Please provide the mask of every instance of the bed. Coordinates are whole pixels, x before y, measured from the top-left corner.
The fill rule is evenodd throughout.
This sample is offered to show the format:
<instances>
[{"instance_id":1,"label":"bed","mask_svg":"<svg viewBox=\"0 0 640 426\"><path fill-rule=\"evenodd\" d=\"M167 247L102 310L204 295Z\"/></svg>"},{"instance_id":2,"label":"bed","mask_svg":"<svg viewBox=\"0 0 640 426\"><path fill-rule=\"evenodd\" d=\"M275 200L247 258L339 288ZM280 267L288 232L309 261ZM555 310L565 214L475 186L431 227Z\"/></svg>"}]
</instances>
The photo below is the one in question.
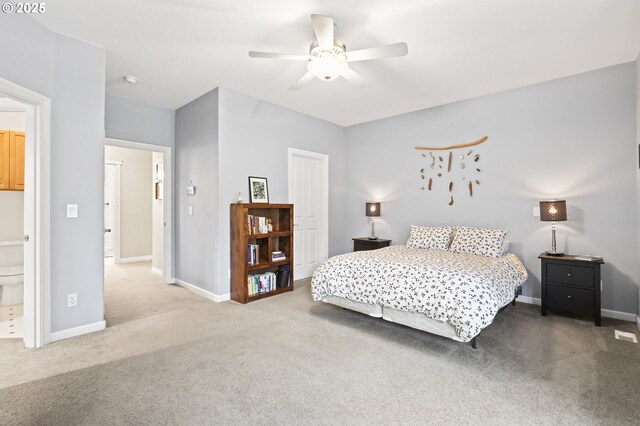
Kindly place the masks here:
<instances>
[{"instance_id":1,"label":"bed","mask_svg":"<svg viewBox=\"0 0 640 426\"><path fill-rule=\"evenodd\" d=\"M520 294L522 285L527 280L527 273L523 264L514 254L508 253L497 256L485 256L462 252L458 253L446 249L418 248L407 245L344 254L330 258L315 271L312 278L312 295L314 300L332 304L462 342L472 342L472 347L476 347L475 337L494 320L495 316Z\"/></svg>"}]
</instances>

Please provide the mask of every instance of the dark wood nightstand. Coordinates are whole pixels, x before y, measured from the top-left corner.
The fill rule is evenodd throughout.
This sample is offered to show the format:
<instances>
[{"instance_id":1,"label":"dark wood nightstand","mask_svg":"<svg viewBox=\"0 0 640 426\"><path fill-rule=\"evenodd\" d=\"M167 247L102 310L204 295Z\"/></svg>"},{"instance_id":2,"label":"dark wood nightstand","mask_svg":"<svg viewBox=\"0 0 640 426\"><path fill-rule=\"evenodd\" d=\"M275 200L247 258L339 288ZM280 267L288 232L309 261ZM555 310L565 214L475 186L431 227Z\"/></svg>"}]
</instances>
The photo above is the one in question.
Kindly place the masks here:
<instances>
[{"instance_id":1,"label":"dark wood nightstand","mask_svg":"<svg viewBox=\"0 0 640 426\"><path fill-rule=\"evenodd\" d=\"M354 251L358 251L373 250L390 246L391 240L385 239L380 239L372 240L366 237L361 238L353 238L354 244Z\"/></svg>"},{"instance_id":2,"label":"dark wood nightstand","mask_svg":"<svg viewBox=\"0 0 640 426\"><path fill-rule=\"evenodd\" d=\"M574 255L556 256L550 256L542 253L538 256L541 260L541 315L546 316L548 309L575 313L595 317L595 326L601 326L601 265L604 264L604 260L587 261L575 259Z\"/></svg>"}]
</instances>

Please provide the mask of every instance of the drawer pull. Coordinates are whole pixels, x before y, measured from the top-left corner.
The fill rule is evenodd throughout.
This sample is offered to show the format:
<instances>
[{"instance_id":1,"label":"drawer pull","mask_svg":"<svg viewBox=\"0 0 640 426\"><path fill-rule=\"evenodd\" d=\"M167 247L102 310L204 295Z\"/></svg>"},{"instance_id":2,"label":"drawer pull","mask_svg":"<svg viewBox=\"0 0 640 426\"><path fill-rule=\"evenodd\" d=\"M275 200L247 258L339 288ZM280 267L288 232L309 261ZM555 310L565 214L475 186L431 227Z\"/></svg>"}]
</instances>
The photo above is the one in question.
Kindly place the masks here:
<instances>
[{"instance_id":1,"label":"drawer pull","mask_svg":"<svg viewBox=\"0 0 640 426\"><path fill-rule=\"evenodd\" d=\"M572 274L570 273L568 273L566 274L567 278L571 278L572 276Z\"/></svg>"},{"instance_id":2,"label":"drawer pull","mask_svg":"<svg viewBox=\"0 0 640 426\"><path fill-rule=\"evenodd\" d=\"M572 298L572 296L571 295L567 295L567 299L571 300Z\"/></svg>"}]
</instances>

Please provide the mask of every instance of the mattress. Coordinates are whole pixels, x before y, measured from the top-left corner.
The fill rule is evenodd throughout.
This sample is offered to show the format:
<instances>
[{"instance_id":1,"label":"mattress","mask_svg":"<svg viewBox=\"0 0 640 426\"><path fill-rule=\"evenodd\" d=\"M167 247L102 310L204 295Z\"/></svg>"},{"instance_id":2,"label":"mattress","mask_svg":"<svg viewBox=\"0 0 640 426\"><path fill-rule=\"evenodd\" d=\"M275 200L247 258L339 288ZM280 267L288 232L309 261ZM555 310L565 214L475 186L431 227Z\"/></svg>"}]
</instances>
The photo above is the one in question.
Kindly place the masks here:
<instances>
[{"instance_id":1,"label":"mattress","mask_svg":"<svg viewBox=\"0 0 640 426\"><path fill-rule=\"evenodd\" d=\"M357 311L378 316L413 327L432 332L437 323L444 323L453 328L458 341L469 341L492 322L497 312L512 300L517 290L527 278L527 273L521 261L513 254L507 254L499 258L462 253L452 253L445 250L415 249L402 246L395 246L377 250L356 252L333 257L322 264L314 273L312 280L312 294L315 301L324 300L341 306L348 303L341 299L359 303L353 305ZM420 315L408 316L402 313L419 314L436 323L424 320ZM435 334L449 333L443 329ZM375 306L382 307L381 313Z\"/></svg>"}]
</instances>

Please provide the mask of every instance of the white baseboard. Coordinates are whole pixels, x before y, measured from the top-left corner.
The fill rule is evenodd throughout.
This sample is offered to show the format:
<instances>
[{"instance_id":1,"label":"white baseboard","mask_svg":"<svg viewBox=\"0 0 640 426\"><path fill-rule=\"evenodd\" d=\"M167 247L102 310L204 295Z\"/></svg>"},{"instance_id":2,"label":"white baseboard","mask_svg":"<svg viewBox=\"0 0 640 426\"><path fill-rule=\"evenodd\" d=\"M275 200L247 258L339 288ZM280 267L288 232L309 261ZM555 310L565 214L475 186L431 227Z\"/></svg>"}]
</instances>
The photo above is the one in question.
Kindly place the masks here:
<instances>
[{"instance_id":1,"label":"white baseboard","mask_svg":"<svg viewBox=\"0 0 640 426\"><path fill-rule=\"evenodd\" d=\"M541 303L541 299L532 297L519 295L516 300L518 302L526 303L527 304L540 305Z\"/></svg>"},{"instance_id":2,"label":"white baseboard","mask_svg":"<svg viewBox=\"0 0 640 426\"><path fill-rule=\"evenodd\" d=\"M56 332L50 333L50 341L53 342L70 338L98 331L104 330L106 327L106 321L102 320L102 321L97 322L63 330Z\"/></svg>"},{"instance_id":3,"label":"white baseboard","mask_svg":"<svg viewBox=\"0 0 640 426\"><path fill-rule=\"evenodd\" d=\"M153 267L151 267L151 273L153 274L162 276L163 275L163 271L161 269Z\"/></svg>"},{"instance_id":4,"label":"white baseboard","mask_svg":"<svg viewBox=\"0 0 640 426\"><path fill-rule=\"evenodd\" d=\"M114 259L114 263L131 263L142 262L151 261L152 259L152 255L146 255L144 256L139 256L127 257L116 259Z\"/></svg>"},{"instance_id":5,"label":"white baseboard","mask_svg":"<svg viewBox=\"0 0 640 426\"><path fill-rule=\"evenodd\" d=\"M175 283L180 286L196 294L206 298L215 302L221 302L225 301L230 300L230 295L229 293L221 295L218 295L203 289L199 287L179 279L175 279Z\"/></svg>"},{"instance_id":6,"label":"white baseboard","mask_svg":"<svg viewBox=\"0 0 640 426\"><path fill-rule=\"evenodd\" d=\"M636 317L636 321L638 329L640 330L640 315Z\"/></svg>"},{"instance_id":7,"label":"white baseboard","mask_svg":"<svg viewBox=\"0 0 640 426\"><path fill-rule=\"evenodd\" d=\"M616 319L633 322L636 321L636 315L632 313L629 313L612 310L605 309L601 309L601 315L604 317ZM541 299L521 295L517 297L516 301L528 304L541 305ZM639 325L640 328L640 322Z\"/></svg>"}]
</instances>

